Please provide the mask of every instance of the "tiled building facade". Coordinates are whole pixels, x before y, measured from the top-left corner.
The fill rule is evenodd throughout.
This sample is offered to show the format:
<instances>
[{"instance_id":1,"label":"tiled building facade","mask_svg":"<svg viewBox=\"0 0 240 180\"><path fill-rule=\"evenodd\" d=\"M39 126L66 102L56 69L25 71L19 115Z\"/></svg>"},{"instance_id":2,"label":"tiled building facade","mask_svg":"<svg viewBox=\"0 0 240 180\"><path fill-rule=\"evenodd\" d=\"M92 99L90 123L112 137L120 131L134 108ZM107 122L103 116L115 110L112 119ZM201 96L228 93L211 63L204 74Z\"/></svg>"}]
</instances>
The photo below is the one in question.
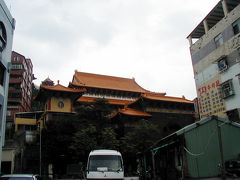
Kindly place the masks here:
<instances>
[{"instance_id":1,"label":"tiled building facade","mask_svg":"<svg viewBox=\"0 0 240 180\"><path fill-rule=\"evenodd\" d=\"M15 21L12 17L6 5L3 0L0 0L0 163L0 169L1 171L1 166L5 159L1 158L7 156L2 156L2 146L4 145L5 135L5 124L6 120L7 104L8 86L9 78L9 72L11 63L10 63L12 47L13 38L13 34L15 27Z\"/></svg>"},{"instance_id":2,"label":"tiled building facade","mask_svg":"<svg viewBox=\"0 0 240 180\"><path fill-rule=\"evenodd\" d=\"M32 89L33 77L34 79L33 72L33 66L31 60L18 53L13 51L12 53L11 62L11 67L9 83L8 97L7 114L7 128L12 128L15 113L22 112L30 112L31 108Z\"/></svg>"},{"instance_id":3,"label":"tiled building facade","mask_svg":"<svg viewBox=\"0 0 240 180\"><path fill-rule=\"evenodd\" d=\"M210 116L215 115L235 121L240 121L240 0L221 0L208 14L190 34L188 37L190 45L190 50L192 59L192 63L194 71L194 75L197 91L200 120Z\"/></svg>"}]
</instances>

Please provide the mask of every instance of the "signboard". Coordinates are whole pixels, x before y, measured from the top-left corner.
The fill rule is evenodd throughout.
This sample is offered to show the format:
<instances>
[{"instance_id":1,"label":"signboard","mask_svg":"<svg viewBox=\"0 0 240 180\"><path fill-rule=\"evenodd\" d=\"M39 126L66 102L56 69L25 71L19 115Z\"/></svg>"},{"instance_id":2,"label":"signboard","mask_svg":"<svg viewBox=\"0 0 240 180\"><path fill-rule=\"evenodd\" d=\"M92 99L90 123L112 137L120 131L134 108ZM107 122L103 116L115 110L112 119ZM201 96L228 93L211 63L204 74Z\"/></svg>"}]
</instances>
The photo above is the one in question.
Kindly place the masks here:
<instances>
[{"instance_id":1,"label":"signboard","mask_svg":"<svg viewBox=\"0 0 240 180\"><path fill-rule=\"evenodd\" d=\"M200 119L203 119L213 115L225 118L227 117L225 112L226 110L225 102L223 98L222 100L220 86L220 76L215 76L215 77L206 82L197 88L197 92L198 100L199 107Z\"/></svg>"}]
</instances>

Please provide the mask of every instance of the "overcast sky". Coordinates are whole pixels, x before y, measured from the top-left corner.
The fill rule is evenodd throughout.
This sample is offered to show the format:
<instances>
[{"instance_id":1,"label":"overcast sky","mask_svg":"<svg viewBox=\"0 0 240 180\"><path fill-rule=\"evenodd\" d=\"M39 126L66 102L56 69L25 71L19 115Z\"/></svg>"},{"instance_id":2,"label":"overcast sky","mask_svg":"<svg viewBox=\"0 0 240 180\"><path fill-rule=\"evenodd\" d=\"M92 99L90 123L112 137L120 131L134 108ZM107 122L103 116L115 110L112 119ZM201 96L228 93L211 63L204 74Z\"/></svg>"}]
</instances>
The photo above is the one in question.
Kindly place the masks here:
<instances>
[{"instance_id":1,"label":"overcast sky","mask_svg":"<svg viewBox=\"0 0 240 180\"><path fill-rule=\"evenodd\" d=\"M83 72L93 73L128 78L135 78L136 82L142 87L148 90L156 92L165 92L170 96L180 97L183 95L188 99L194 99L196 96L196 91L189 48L189 44L186 38L215 5L220 0L186 0L182 1L178 0L135 0L4 0L12 15L16 20L16 26L14 34L13 46L13 50L32 60L34 74L37 79L33 82L38 85L48 77L56 83L59 79L61 84L67 86L72 79L75 70Z\"/></svg>"}]
</instances>

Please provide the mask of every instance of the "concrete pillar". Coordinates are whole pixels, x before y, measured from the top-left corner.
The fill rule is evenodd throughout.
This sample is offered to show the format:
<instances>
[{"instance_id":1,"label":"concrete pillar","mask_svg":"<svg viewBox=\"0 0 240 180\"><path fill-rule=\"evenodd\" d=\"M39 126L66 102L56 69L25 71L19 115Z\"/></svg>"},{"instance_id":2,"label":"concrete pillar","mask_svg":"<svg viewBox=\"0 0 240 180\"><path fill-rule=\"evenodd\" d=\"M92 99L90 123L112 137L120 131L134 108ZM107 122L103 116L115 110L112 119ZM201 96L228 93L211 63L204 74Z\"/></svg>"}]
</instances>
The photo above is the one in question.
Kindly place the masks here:
<instances>
[{"instance_id":1,"label":"concrete pillar","mask_svg":"<svg viewBox=\"0 0 240 180\"><path fill-rule=\"evenodd\" d=\"M229 12L228 9L227 5L226 0L222 0L222 5L224 13L225 18Z\"/></svg>"},{"instance_id":2,"label":"concrete pillar","mask_svg":"<svg viewBox=\"0 0 240 180\"><path fill-rule=\"evenodd\" d=\"M188 39L190 47L192 46L192 36L189 36Z\"/></svg>"},{"instance_id":3,"label":"concrete pillar","mask_svg":"<svg viewBox=\"0 0 240 180\"><path fill-rule=\"evenodd\" d=\"M206 18L203 22L205 32L206 34L209 30L209 28Z\"/></svg>"}]
</instances>

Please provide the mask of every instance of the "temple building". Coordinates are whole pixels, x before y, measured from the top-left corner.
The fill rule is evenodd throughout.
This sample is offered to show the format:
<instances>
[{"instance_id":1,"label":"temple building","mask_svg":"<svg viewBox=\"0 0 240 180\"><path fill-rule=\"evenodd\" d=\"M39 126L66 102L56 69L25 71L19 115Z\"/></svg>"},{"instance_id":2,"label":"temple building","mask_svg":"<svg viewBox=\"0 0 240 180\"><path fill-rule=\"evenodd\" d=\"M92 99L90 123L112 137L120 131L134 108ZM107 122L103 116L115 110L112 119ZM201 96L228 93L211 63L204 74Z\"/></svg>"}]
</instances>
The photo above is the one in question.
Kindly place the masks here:
<instances>
[{"instance_id":1,"label":"temple building","mask_svg":"<svg viewBox=\"0 0 240 180\"><path fill-rule=\"evenodd\" d=\"M44 106L43 111L39 111L30 113L18 113L15 119L15 134L21 134L23 130L27 130L24 142L28 143L24 151L16 154L16 157L19 161L13 162L18 169L11 169L12 172L16 172L20 169L24 170L25 173L31 172L39 173L37 166L33 166L28 162L33 162L35 149L38 145L33 143L36 133L37 135L39 129L44 127L47 121L54 120L72 119L76 114L75 109L80 106L89 102L93 102L98 98L103 98L108 101L113 110L109 116L111 124L117 134L117 138L120 138L130 131L133 131L138 124L140 120L144 119L154 123L158 126L161 136L165 136L194 122L194 102L183 97L175 97L167 96L166 93L157 93L149 91L141 87L134 79L102 75L75 71L72 80L67 87L60 85L59 80L55 86L54 83L49 77L45 79L40 86L38 94L35 98L35 100L41 102ZM24 164L21 165L19 157L23 158ZM39 159L35 159L34 162L40 161Z\"/></svg>"},{"instance_id":2,"label":"temple building","mask_svg":"<svg viewBox=\"0 0 240 180\"><path fill-rule=\"evenodd\" d=\"M141 94L142 93L148 92L148 91L139 86L135 81L135 79L132 79L116 77L103 75L87 73L75 71L73 78L71 83L69 83L69 87L74 88L86 88L86 92L82 97L78 99L78 102L93 102L94 99L99 98L104 98L108 100L110 104L111 104L117 108L123 108L125 105L130 103L137 99Z\"/></svg>"},{"instance_id":3,"label":"temple building","mask_svg":"<svg viewBox=\"0 0 240 180\"><path fill-rule=\"evenodd\" d=\"M73 105L76 100L87 90L83 88L81 89L75 89L63 86L64 85L59 84L59 80L57 85L45 85L41 84L39 92L35 100L37 101L41 101L44 105L44 110L42 116L39 120L40 126L43 127L46 121L52 119L61 119L65 118L70 117L75 113Z\"/></svg>"},{"instance_id":4,"label":"temple building","mask_svg":"<svg viewBox=\"0 0 240 180\"><path fill-rule=\"evenodd\" d=\"M76 101L79 103L92 102L97 98L103 98L107 100L114 107L114 111L111 116L112 122L118 133L123 136L126 133L134 129L138 120L143 119L148 119L158 125L161 132L162 132L162 136L167 135L195 121L194 116L194 105L193 101L185 99L184 96L180 98L168 96L166 96L166 93L157 93L146 90L136 83L135 79L117 77L81 72L75 71L73 78L71 83L69 83L69 88L77 88L81 89L85 88L86 92Z\"/></svg>"},{"instance_id":5,"label":"temple building","mask_svg":"<svg viewBox=\"0 0 240 180\"><path fill-rule=\"evenodd\" d=\"M166 93L158 93L149 91L138 85L134 79L95 74L75 71L73 78L68 87L63 86L58 82L55 86L53 81L48 78L41 83L39 92L35 100L43 103L44 107L42 114L36 123L40 123L42 128L46 121L53 119L62 119L70 117L76 114L75 108L99 98L105 98L111 106L113 110L112 114L108 116L111 120L112 124L119 136L123 136L128 132L134 129L140 119L146 119L152 122L158 126L163 137L191 123L195 122L194 113L194 102L183 97L175 97L167 96Z\"/></svg>"}]
</instances>

